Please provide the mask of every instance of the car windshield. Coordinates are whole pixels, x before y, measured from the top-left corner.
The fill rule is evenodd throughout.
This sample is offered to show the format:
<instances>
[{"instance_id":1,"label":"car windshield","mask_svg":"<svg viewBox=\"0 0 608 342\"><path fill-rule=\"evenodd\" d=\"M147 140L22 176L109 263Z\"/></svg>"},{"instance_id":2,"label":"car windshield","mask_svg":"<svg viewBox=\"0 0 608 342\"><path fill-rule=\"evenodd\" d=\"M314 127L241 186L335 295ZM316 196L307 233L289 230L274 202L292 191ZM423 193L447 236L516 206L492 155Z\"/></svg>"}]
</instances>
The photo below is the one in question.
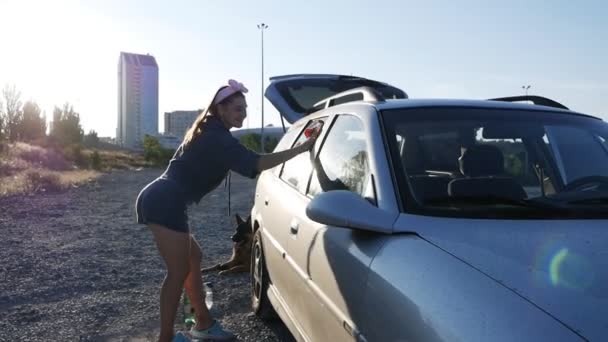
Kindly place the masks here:
<instances>
[{"instance_id":1,"label":"car windshield","mask_svg":"<svg viewBox=\"0 0 608 342\"><path fill-rule=\"evenodd\" d=\"M576 216L584 216L591 212L605 212L608 201L608 124L598 119L587 116L555 112L470 108L439 107L435 108L388 110L382 115L401 197L406 209L442 211L459 216L470 216L471 212L493 217L516 216L524 212L542 217L567 213Z\"/></svg>"}]
</instances>

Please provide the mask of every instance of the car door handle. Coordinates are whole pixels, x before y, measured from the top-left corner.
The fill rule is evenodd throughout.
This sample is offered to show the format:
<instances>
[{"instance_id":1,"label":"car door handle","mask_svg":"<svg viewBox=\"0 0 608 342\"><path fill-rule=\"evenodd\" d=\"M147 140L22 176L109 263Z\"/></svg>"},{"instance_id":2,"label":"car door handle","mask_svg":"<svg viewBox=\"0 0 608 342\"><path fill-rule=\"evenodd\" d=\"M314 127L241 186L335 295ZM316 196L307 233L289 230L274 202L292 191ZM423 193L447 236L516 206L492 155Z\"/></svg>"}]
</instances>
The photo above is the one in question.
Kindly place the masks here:
<instances>
[{"instance_id":1,"label":"car door handle","mask_svg":"<svg viewBox=\"0 0 608 342\"><path fill-rule=\"evenodd\" d=\"M291 234L296 235L298 232L299 228L299 224L295 219L291 222L290 226L290 230Z\"/></svg>"},{"instance_id":2,"label":"car door handle","mask_svg":"<svg viewBox=\"0 0 608 342\"><path fill-rule=\"evenodd\" d=\"M269 201L268 197L265 197L264 199L264 203L267 207L269 205Z\"/></svg>"}]
</instances>

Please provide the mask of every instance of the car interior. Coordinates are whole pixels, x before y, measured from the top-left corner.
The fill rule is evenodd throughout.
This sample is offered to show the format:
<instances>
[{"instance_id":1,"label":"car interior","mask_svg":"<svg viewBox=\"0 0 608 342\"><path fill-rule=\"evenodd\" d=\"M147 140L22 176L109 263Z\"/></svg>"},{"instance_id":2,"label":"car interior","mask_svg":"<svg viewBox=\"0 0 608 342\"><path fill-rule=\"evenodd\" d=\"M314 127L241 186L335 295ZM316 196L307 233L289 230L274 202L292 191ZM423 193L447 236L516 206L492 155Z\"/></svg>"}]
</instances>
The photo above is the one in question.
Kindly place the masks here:
<instances>
[{"instance_id":1,"label":"car interior","mask_svg":"<svg viewBox=\"0 0 608 342\"><path fill-rule=\"evenodd\" d=\"M541 190L538 163L534 163L534 153L529 153L530 138L520 139L521 133L509 132L505 129L498 130L494 127L449 127L441 128L429 126L425 128L412 126L402 128L397 134L397 138L401 162L414 196L422 203L447 197L458 198L487 198L492 197L515 200L520 200L539 195ZM542 175L546 182L544 192L552 188L550 177ZM535 132L537 141L542 136L541 132Z\"/></svg>"}]
</instances>

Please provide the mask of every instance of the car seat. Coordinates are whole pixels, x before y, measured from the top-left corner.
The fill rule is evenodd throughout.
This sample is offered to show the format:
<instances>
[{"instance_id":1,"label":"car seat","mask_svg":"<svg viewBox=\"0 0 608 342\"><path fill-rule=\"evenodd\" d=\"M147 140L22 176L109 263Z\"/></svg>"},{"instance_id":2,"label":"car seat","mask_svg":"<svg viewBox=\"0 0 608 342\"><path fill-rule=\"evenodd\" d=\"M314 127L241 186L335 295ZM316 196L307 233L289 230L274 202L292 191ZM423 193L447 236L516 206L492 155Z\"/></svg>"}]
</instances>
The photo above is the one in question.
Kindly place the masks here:
<instances>
[{"instance_id":1,"label":"car seat","mask_svg":"<svg viewBox=\"0 0 608 342\"><path fill-rule=\"evenodd\" d=\"M459 159L460 167L462 174L466 177L452 180L448 185L448 195L455 197L495 197L508 198L516 200L520 200L527 197L526 193L522 186L511 177L505 175L504 168L504 158L502 152L498 147L491 145L474 145L467 148Z\"/></svg>"}]
</instances>

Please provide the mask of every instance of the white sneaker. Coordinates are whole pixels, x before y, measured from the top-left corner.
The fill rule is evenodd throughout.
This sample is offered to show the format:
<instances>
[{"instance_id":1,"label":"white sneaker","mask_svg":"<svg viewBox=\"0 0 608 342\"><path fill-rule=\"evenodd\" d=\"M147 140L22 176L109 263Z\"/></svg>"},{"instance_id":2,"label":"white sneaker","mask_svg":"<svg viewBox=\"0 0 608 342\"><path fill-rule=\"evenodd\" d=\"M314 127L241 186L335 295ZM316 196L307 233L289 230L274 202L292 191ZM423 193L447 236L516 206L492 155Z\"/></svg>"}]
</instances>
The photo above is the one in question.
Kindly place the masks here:
<instances>
[{"instance_id":1,"label":"white sneaker","mask_svg":"<svg viewBox=\"0 0 608 342\"><path fill-rule=\"evenodd\" d=\"M234 339L237 337L231 332L223 329L219 322L215 319L212 324L209 328L205 329L197 330L193 327L190 331L190 333L194 338L199 339L209 340L216 341L229 341Z\"/></svg>"}]
</instances>

